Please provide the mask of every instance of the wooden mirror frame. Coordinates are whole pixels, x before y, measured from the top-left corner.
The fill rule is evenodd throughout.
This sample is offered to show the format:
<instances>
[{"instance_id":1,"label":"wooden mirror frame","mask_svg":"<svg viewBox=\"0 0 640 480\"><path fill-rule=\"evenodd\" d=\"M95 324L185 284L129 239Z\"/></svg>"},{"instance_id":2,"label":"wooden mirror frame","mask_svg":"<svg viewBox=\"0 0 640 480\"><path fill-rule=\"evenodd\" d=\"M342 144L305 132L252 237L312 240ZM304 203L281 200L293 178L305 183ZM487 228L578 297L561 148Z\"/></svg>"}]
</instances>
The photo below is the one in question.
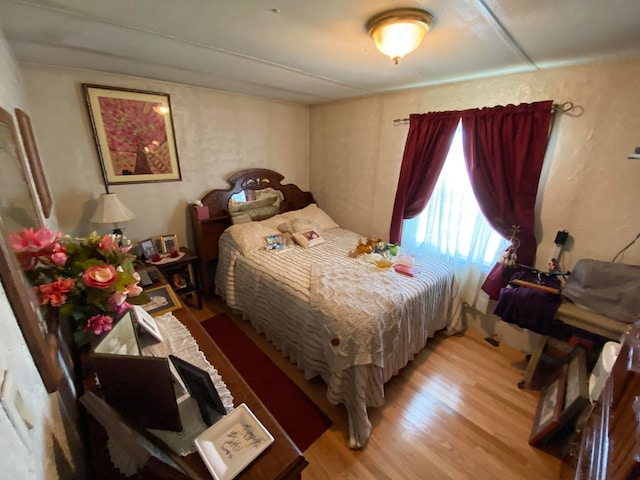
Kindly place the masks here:
<instances>
[{"instance_id":1,"label":"wooden mirror frame","mask_svg":"<svg viewBox=\"0 0 640 480\"><path fill-rule=\"evenodd\" d=\"M8 233L0 215L0 279L5 292L24 338L45 386L46 390L50 393L57 390L63 375L58 359L58 339L57 332L44 333L38 316L37 305L33 304L29 296L30 286L24 275L8 238ZM13 152L7 152L15 156L16 161L20 163L28 186L27 174L19 147L17 131L11 114L0 107L0 122L8 126L13 140ZM37 217L35 227L41 226ZM29 188L32 197L33 193Z\"/></svg>"},{"instance_id":2,"label":"wooden mirror frame","mask_svg":"<svg viewBox=\"0 0 640 480\"><path fill-rule=\"evenodd\" d=\"M244 190L260 190L269 187L282 193L284 198L277 213L281 213L303 208L315 201L311 193L301 190L296 184L288 184L282 185L283 175L272 170L255 168L242 170L229 177L227 181L231 187L227 189L215 189L206 194L201 200L203 207L192 205L190 210L193 238L200 263L201 285L206 296L212 296L215 290L214 279L215 263L218 257L218 240L223 231L232 224L232 219L228 209L229 201L232 196ZM205 216L199 216L199 208L205 209Z\"/></svg>"},{"instance_id":3,"label":"wooden mirror frame","mask_svg":"<svg viewBox=\"0 0 640 480\"><path fill-rule=\"evenodd\" d=\"M229 200L233 195L245 190L261 190L269 187L283 193L284 197L279 213L299 209L315 202L310 192L304 192L297 185L291 184L282 185L283 175L272 170L255 168L240 171L226 179L231 186L228 190L219 189L211 191L201 199L202 204L209 209L209 218L230 217L228 210Z\"/></svg>"}]
</instances>

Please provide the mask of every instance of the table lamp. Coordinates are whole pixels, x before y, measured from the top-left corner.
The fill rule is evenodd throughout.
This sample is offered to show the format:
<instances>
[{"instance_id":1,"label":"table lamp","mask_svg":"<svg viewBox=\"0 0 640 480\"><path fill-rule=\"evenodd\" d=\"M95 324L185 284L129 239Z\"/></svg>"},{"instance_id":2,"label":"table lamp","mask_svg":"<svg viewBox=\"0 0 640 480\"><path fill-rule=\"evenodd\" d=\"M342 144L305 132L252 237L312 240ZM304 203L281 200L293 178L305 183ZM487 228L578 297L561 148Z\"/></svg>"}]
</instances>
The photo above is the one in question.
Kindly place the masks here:
<instances>
[{"instance_id":1,"label":"table lamp","mask_svg":"<svg viewBox=\"0 0 640 480\"><path fill-rule=\"evenodd\" d=\"M120 224L135 218L135 214L123 204L115 193L102 193L98 200L98 205L95 212L90 220L92 223L105 224L113 224L113 235L123 236Z\"/></svg>"}]
</instances>

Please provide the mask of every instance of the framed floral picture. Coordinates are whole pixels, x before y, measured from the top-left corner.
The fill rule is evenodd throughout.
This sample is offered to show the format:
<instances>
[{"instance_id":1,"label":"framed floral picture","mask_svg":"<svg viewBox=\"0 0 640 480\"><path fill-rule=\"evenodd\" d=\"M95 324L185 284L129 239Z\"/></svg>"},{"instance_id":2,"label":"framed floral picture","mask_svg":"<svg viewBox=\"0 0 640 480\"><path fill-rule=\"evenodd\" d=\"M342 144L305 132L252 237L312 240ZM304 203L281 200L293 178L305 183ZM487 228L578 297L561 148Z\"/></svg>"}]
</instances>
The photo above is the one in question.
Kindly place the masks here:
<instances>
[{"instance_id":1,"label":"framed floral picture","mask_svg":"<svg viewBox=\"0 0 640 480\"><path fill-rule=\"evenodd\" d=\"M133 183L177 181L181 179L169 94L96 85L83 84L83 88L100 160L105 185Z\"/></svg>"}]
</instances>

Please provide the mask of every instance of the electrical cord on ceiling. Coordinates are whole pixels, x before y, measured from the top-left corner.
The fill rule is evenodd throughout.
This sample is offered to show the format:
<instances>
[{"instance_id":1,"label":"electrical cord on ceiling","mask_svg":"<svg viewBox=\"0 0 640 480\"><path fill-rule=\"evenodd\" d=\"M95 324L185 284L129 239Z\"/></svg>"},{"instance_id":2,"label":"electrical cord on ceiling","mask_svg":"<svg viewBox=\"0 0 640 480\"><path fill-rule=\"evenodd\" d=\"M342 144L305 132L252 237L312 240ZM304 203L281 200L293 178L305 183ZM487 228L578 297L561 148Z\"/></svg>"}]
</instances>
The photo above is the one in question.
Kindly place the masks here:
<instances>
[{"instance_id":1,"label":"electrical cord on ceiling","mask_svg":"<svg viewBox=\"0 0 640 480\"><path fill-rule=\"evenodd\" d=\"M616 259L629 248L640 238L640 233L638 233L634 239L622 249L615 255L612 261L612 263L615 263Z\"/></svg>"}]
</instances>

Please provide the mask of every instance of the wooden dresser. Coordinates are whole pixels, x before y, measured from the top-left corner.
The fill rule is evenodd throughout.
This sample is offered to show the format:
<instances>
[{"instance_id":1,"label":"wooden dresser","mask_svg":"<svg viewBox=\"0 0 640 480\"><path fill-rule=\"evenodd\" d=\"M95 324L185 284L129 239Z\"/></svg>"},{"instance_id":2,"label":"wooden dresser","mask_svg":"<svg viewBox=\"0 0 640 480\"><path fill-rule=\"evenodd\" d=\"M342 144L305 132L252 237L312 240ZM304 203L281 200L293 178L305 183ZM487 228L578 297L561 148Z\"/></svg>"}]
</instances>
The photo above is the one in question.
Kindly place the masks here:
<instances>
[{"instance_id":1,"label":"wooden dresser","mask_svg":"<svg viewBox=\"0 0 640 480\"><path fill-rule=\"evenodd\" d=\"M602 392L589 415L584 428L576 469L575 479L640 479L640 321L637 321L625 336L620 352Z\"/></svg>"},{"instance_id":2,"label":"wooden dresser","mask_svg":"<svg viewBox=\"0 0 640 480\"><path fill-rule=\"evenodd\" d=\"M233 480L251 479L256 480L300 480L302 470L309 464L299 449L211 338L188 308L184 307L172 312L189 331L208 361L216 368L234 397L234 405L245 403L274 438L274 443ZM90 453L94 470L93 477L97 479L119 480L127 478L112 465L106 447L107 436L103 428L93 418L88 418ZM189 478L200 479L212 478L203 461L197 453L182 458L191 471ZM83 375L88 389L92 389L93 372L87 358L85 358ZM174 478L153 475L149 476L149 472L143 471L128 479L165 478ZM162 278L159 283L166 284L166 280Z\"/></svg>"}]
</instances>

